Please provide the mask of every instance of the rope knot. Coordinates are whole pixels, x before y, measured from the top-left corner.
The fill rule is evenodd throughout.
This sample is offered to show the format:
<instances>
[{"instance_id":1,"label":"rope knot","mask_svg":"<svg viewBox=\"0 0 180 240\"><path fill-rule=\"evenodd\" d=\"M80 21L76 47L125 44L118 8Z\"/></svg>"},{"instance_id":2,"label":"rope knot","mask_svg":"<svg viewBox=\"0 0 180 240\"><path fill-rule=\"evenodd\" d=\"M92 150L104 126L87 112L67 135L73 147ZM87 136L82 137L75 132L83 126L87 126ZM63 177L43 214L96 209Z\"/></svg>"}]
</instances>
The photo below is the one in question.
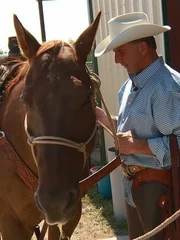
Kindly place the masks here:
<instances>
[{"instance_id":1,"label":"rope knot","mask_svg":"<svg viewBox=\"0 0 180 240\"><path fill-rule=\"evenodd\" d=\"M85 152L86 148L86 145L84 143L80 143L79 146L79 147L78 151L83 152Z\"/></svg>"},{"instance_id":2,"label":"rope knot","mask_svg":"<svg viewBox=\"0 0 180 240\"><path fill-rule=\"evenodd\" d=\"M98 75L92 72L90 72L89 76L90 74L90 78L95 88L100 88L101 83L100 79Z\"/></svg>"},{"instance_id":3,"label":"rope knot","mask_svg":"<svg viewBox=\"0 0 180 240\"><path fill-rule=\"evenodd\" d=\"M30 145L34 145L33 141L34 137L30 136L28 136L27 143Z\"/></svg>"}]
</instances>

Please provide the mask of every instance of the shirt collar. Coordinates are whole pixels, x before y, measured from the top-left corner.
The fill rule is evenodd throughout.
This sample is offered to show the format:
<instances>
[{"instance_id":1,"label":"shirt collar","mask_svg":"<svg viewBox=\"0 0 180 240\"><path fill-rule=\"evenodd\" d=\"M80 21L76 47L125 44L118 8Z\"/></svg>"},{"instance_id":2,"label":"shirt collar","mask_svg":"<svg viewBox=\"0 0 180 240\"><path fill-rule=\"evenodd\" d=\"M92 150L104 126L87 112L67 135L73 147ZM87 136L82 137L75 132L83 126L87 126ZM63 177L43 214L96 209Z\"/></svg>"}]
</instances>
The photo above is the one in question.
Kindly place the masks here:
<instances>
[{"instance_id":1,"label":"shirt collar","mask_svg":"<svg viewBox=\"0 0 180 240\"><path fill-rule=\"evenodd\" d=\"M164 66L164 61L162 57L160 57L157 59L151 64L147 67L140 73L137 75L133 74L129 74L129 78L132 80L133 84L133 86L140 88L142 88L147 81L163 66Z\"/></svg>"}]
</instances>

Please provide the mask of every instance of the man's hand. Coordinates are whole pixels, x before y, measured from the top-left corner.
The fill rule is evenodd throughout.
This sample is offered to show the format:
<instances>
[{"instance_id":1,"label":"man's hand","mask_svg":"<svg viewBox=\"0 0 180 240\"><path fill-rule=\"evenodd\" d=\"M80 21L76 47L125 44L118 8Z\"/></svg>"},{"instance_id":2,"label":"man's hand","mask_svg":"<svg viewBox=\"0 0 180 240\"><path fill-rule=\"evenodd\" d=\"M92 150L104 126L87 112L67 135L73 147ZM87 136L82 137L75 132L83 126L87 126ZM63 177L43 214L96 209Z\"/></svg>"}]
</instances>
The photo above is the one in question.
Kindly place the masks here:
<instances>
[{"instance_id":1,"label":"man's hand","mask_svg":"<svg viewBox=\"0 0 180 240\"><path fill-rule=\"evenodd\" d=\"M103 109L102 109L97 106L96 107L96 119L99 126L100 126L100 122L101 123L105 125L107 121L107 117Z\"/></svg>"},{"instance_id":2,"label":"man's hand","mask_svg":"<svg viewBox=\"0 0 180 240\"><path fill-rule=\"evenodd\" d=\"M104 110L96 106L96 119L98 126L102 126L109 134L113 135L111 127L112 126ZM111 119L113 126L114 124L115 130L117 126L117 122L116 117L111 115Z\"/></svg>"},{"instance_id":3,"label":"man's hand","mask_svg":"<svg viewBox=\"0 0 180 240\"><path fill-rule=\"evenodd\" d=\"M125 155L136 154L140 153L143 154L153 155L151 150L148 145L147 141L144 139L138 139L133 135L131 131L126 131L128 132L119 132L118 131L117 136L119 147L120 154L121 153Z\"/></svg>"}]
</instances>

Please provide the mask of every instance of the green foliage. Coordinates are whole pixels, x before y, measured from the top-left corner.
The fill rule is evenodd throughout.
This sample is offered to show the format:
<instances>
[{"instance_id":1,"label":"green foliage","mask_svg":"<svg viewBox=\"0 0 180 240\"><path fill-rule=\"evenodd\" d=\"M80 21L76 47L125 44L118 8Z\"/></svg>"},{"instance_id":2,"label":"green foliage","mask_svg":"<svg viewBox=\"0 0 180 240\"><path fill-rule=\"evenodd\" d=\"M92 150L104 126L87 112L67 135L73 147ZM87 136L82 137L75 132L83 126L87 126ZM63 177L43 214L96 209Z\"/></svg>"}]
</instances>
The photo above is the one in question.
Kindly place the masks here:
<instances>
[{"instance_id":1,"label":"green foliage","mask_svg":"<svg viewBox=\"0 0 180 240\"><path fill-rule=\"evenodd\" d=\"M7 55L7 51L4 51L4 50L0 48L0 56L5 55Z\"/></svg>"},{"instance_id":2,"label":"green foliage","mask_svg":"<svg viewBox=\"0 0 180 240\"><path fill-rule=\"evenodd\" d=\"M2 55L4 53L2 49L0 49L0 55Z\"/></svg>"}]
</instances>

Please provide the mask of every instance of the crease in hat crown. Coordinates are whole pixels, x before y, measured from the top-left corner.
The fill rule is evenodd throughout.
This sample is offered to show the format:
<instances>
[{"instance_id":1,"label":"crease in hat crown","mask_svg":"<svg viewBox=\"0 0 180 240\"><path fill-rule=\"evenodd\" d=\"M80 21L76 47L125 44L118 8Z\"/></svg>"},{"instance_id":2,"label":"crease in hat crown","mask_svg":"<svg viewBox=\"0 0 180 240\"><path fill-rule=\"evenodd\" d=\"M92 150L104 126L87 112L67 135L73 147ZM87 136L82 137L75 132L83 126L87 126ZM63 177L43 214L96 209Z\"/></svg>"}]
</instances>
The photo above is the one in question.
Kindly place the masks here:
<instances>
[{"instance_id":1,"label":"crease in hat crown","mask_svg":"<svg viewBox=\"0 0 180 240\"><path fill-rule=\"evenodd\" d=\"M97 57L110 51L117 47L134 40L142 38L156 35L162 33L171 29L169 26L162 26L155 24L149 22L149 19L147 15L143 12L131 12L133 13L124 14L113 18L109 20L108 24L109 30L109 35L96 46L95 52L95 56Z\"/></svg>"},{"instance_id":2,"label":"crease in hat crown","mask_svg":"<svg viewBox=\"0 0 180 240\"><path fill-rule=\"evenodd\" d=\"M148 17L145 13L141 13L141 16L139 12L137 13L132 13L121 15L110 20L109 19L108 25L109 23L109 34L111 39L113 39L121 32L128 28L132 27L132 26L141 24L145 23L149 23L149 21ZM128 17L131 16L131 18Z\"/></svg>"}]
</instances>

